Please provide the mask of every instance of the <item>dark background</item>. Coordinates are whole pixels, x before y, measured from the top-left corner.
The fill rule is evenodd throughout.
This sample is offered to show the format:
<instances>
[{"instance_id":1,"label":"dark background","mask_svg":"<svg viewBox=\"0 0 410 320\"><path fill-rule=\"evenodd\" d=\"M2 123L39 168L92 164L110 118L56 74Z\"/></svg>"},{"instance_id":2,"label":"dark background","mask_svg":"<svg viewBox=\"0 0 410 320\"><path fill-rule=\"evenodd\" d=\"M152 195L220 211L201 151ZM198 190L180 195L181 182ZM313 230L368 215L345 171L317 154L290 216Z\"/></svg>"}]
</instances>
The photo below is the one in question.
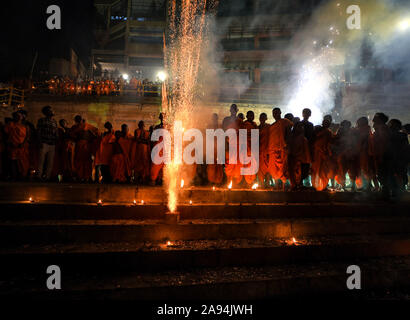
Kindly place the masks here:
<instances>
[{"instance_id":1,"label":"dark background","mask_svg":"<svg viewBox=\"0 0 410 320\"><path fill-rule=\"evenodd\" d=\"M48 62L51 57L67 57L72 47L86 66L93 46L93 27L95 12L92 0L25 0L21 1L3 1L0 16L1 22L0 35L1 39L0 54L0 81L29 77L36 51L38 55L34 72L47 69ZM49 30L45 24L50 15L46 13L48 5L58 5L61 10L61 30Z\"/></svg>"}]
</instances>

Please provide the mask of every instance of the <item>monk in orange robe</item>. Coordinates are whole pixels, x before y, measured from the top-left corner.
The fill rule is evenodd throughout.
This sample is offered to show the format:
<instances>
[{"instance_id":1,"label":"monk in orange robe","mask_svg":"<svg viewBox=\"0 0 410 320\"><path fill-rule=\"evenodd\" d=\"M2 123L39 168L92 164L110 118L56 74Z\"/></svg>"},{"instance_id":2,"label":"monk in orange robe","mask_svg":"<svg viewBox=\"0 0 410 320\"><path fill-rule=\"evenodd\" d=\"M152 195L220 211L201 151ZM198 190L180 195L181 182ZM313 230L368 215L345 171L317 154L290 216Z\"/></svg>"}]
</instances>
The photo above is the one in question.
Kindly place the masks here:
<instances>
[{"instance_id":1,"label":"monk in orange robe","mask_svg":"<svg viewBox=\"0 0 410 320\"><path fill-rule=\"evenodd\" d=\"M247 120L243 122L242 128L247 130L247 145L246 149L247 155L248 157L252 157L251 148L251 130L254 130L258 128L257 124L254 121L255 116L253 111L248 111L246 116ZM248 186L252 186L256 179L256 174L252 174L254 175L244 175L244 178ZM246 165L243 165L244 168L248 168L251 167L252 162ZM255 161L255 159L252 160Z\"/></svg>"},{"instance_id":2,"label":"monk in orange robe","mask_svg":"<svg viewBox=\"0 0 410 320\"><path fill-rule=\"evenodd\" d=\"M24 146L28 137L27 127L22 123L22 117L20 113L14 111L13 116L13 120L5 126L4 130L7 137L7 147L8 155L11 161L11 171L13 179L21 179L26 177L27 175L28 166L25 163L27 159Z\"/></svg>"},{"instance_id":3,"label":"monk in orange robe","mask_svg":"<svg viewBox=\"0 0 410 320\"><path fill-rule=\"evenodd\" d=\"M290 148L289 159L289 179L291 183L292 191L295 191L302 188L302 170L303 164L310 164L311 160L309 144L304 132L304 123L298 121L295 125L291 135L289 144Z\"/></svg>"},{"instance_id":4,"label":"monk in orange robe","mask_svg":"<svg viewBox=\"0 0 410 320\"><path fill-rule=\"evenodd\" d=\"M124 164L126 168L127 177L130 178L131 176L134 165L131 161L135 159L135 156L132 154L135 149L134 145L135 143L134 137L133 135L129 133L129 130L128 125L124 124L121 127L121 136L118 140L118 143L121 145L124 156L125 162Z\"/></svg>"},{"instance_id":5,"label":"monk in orange robe","mask_svg":"<svg viewBox=\"0 0 410 320\"><path fill-rule=\"evenodd\" d=\"M113 182L118 182L122 183L126 182L129 176L129 166L130 168L128 157L125 152L120 141L122 138L124 141L121 131L115 131L115 141L112 146L112 158L110 166L110 171Z\"/></svg>"},{"instance_id":6,"label":"monk in orange robe","mask_svg":"<svg viewBox=\"0 0 410 320\"><path fill-rule=\"evenodd\" d=\"M261 187L267 187L269 182L266 176L268 173L268 156L267 152L268 148L268 136L270 124L266 123L267 119L267 113L262 113L259 118L261 124L258 126L259 132L259 164L258 179Z\"/></svg>"},{"instance_id":7,"label":"monk in orange robe","mask_svg":"<svg viewBox=\"0 0 410 320\"><path fill-rule=\"evenodd\" d=\"M285 188L285 184L287 179L288 161L288 155L289 149L288 142L290 135L291 130L293 123L287 119L281 118L281 110L278 108L274 108L272 112L273 117L276 121L269 127L268 136L268 170L273 179L274 179L277 186L279 189L279 182L282 181L282 190L286 189Z\"/></svg>"},{"instance_id":8,"label":"monk in orange robe","mask_svg":"<svg viewBox=\"0 0 410 320\"><path fill-rule=\"evenodd\" d=\"M98 129L91 125L86 122L81 116L77 115L74 119L75 123L70 130L70 134L74 141L75 141L75 145L73 163L74 171L78 179L83 182L91 181L93 159L92 161L93 152L95 151L96 140L98 136Z\"/></svg>"},{"instance_id":9,"label":"monk in orange robe","mask_svg":"<svg viewBox=\"0 0 410 320\"><path fill-rule=\"evenodd\" d=\"M155 184L160 181L157 180L162 179L164 163L158 164L153 163L155 162L151 162L150 177L150 181L151 185L155 185ZM159 117L160 123L161 124L156 125L153 130L162 129L164 128L163 119L163 113L160 113ZM159 141L155 142L152 146L153 147L157 144L161 142L163 138L161 137ZM163 155L163 150L161 150L158 155L155 156L162 157Z\"/></svg>"},{"instance_id":10,"label":"monk in orange robe","mask_svg":"<svg viewBox=\"0 0 410 320\"><path fill-rule=\"evenodd\" d=\"M96 180L103 182L111 182L110 168L110 164L112 159L113 149L112 145L115 141L115 137L111 122L106 122L104 126L106 131L100 136L98 144L99 146L97 150L95 159L96 173Z\"/></svg>"},{"instance_id":11,"label":"monk in orange robe","mask_svg":"<svg viewBox=\"0 0 410 320\"><path fill-rule=\"evenodd\" d=\"M241 165L239 159L239 130L242 124L242 120L236 116L238 112L238 108L235 104L231 104L230 111L231 115L229 117L225 117L222 124L224 132L230 129L234 129L236 131L237 141L237 151L238 149L236 163L229 163L229 139L227 139L226 147L225 166L225 173L227 177L227 183L233 182L236 186L240 184L242 180L242 176L240 171Z\"/></svg>"},{"instance_id":12,"label":"monk in orange robe","mask_svg":"<svg viewBox=\"0 0 410 320\"><path fill-rule=\"evenodd\" d=\"M150 149L150 136L149 131L145 130L145 126L144 121L139 121L138 125L138 129L135 130L134 134L135 142L134 147L135 145L135 151L133 152L134 158L133 162L134 168L134 172L135 178L142 182L146 182L150 175L151 150Z\"/></svg>"},{"instance_id":13,"label":"monk in orange robe","mask_svg":"<svg viewBox=\"0 0 410 320\"><path fill-rule=\"evenodd\" d=\"M332 155L331 146L333 139L333 132L329 129L331 122L324 118L322 126L315 128L313 141L313 152L312 175L312 184L314 188L318 191L322 191L326 189L328 185L329 181L334 175L334 166L332 162Z\"/></svg>"},{"instance_id":14,"label":"monk in orange robe","mask_svg":"<svg viewBox=\"0 0 410 320\"><path fill-rule=\"evenodd\" d=\"M24 144L24 157L22 161L22 165L24 166L24 171L27 171L27 174L35 173L39 168L38 162L39 158L39 147L37 134L35 126L27 119L27 111L23 109L19 109L17 112L21 113L22 119L22 124L26 126L27 130L27 138Z\"/></svg>"},{"instance_id":15,"label":"monk in orange robe","mask_svg":"<svg viewBox=\"0 0 410 320\"><path fill-rule=\"evenodd\" d=\"M221 164L217 164L217 139L215 136L214 141L214 164L207 164L206 169L208 182L219 185L222 184L223 180L223 165ZM219 128L218 120L218 116L215 112L212 116L212 122L210 126L209 125L209 129L213 129L215 130Z\"/></svg>"}]
</instances>

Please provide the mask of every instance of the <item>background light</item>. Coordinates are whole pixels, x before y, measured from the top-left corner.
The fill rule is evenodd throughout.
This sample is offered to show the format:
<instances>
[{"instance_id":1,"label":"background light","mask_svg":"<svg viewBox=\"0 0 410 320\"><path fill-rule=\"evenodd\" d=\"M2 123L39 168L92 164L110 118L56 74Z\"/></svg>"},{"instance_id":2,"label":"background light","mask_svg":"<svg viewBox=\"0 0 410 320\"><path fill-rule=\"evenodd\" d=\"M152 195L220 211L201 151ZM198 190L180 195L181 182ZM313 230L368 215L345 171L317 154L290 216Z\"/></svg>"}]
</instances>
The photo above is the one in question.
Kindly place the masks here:
<instances>
[{"instance_id":1,"label":"background light","mask_svg":"<svg viewBox=\"0 0 410 320\"><path fill-rule=\"evenodd\" d=\"M124 80L127 80L129 76L127 75L129 74L123 74L122 76Z\"/></svg>"},{"instance_id":2,"label":"background light","mask_svg":"<svg viewBox=\"0 0 410 320\"><path fill-rule=\"evenodd\" d=\"M399 22L398 27L399 30L404 31L408 30L410 27L410 19L405 19L407 20L403 20Z\"/></svg>"},{"instance_id":3,"label":"background light","mask_svg":"<svg viewBox=\"0 0 410 320\"><path fill-rule=\"evenodd\" d=\"M161 71L157 73L157 78L162 82L164 82L166 80L167 76L165 72L163 71Z\"/></svg>"}]
</instances>

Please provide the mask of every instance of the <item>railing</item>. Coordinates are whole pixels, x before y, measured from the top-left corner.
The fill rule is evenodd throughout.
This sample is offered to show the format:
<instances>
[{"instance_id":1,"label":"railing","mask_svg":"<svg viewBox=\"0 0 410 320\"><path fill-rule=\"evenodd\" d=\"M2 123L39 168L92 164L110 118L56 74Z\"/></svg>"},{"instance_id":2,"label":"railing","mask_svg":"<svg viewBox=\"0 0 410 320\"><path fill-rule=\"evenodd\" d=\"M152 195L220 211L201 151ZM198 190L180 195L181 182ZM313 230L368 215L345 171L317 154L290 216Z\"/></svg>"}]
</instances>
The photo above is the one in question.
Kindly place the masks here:
<instances>
[{"instance_id":1,"label":"railing","mask_svg":"<svg viewBox=\"0 0 410 320\"><path fill-rule=\"evenodd\" d=\"M5 107L10 106L19 106L23 107L24 105L24 94L25 94L24 90L19 89L12 87L14 86L9 86L11 87L0 88L0 102L1 106Z\"/></svg>"}]
</instances>

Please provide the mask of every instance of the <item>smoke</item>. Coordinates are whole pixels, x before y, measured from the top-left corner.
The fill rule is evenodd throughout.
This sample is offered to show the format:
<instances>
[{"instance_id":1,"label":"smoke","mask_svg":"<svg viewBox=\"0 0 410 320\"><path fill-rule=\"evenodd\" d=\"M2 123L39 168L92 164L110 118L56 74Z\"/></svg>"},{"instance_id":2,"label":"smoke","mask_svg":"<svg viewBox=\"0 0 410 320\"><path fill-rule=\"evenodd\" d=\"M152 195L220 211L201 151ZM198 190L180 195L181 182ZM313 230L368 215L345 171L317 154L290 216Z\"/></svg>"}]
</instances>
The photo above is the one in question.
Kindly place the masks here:
<instances>
[{"instance_id":1,"label":"smoke","mask_svg":"<svg viewBox=\"0 0 410 320\"><path fill-rule=\"evenodd\" d=\"M347 28L346 22L349 15L345 10L353 3L343 0L328 1L316 9L309 21L293 38L288 51L290 58L288 64L292 75L289 82L285 84L284 89L285 94L283 104L285 110L299 116L303 108L307 107L313 110L312 121L316 124L320 123L324 114L331 113L335 106L335 96L343 84L348 88L350 83L344 83L345 70L352 70L349 81L362 84L378 82L377 77L381 78L380 70L388 69L394 72L398 70L409 70L408 53L410 49L410 19L409 4L404 1L372 0L359 0L354 3L361 9L361 30L351 30ZM360 110L349 109L340 111L342 117L354 117ZM393 98L387 94L384 98L384 103L389 103ZM368 104L371 96L360 98ZM408 72L402 72L404 78L408 76ZM352 100L352 104L361 104ZM386 88L382 91L386 94Z\"/></svg>"},{"instance_id":2,"label":"smoke","mask_svg":"<svg viewBox=\"0 0 410 320\"><path fill-rule=\"evenodd\" d=\"M397 88L394 81L408 82L410 75L410 60L407 55L410 50L410 2L406 0L358 0L354 2L361 10L361 28L357 30L349 30L346 24L348 17L347 8L353 4L351 0L338 0L322 1L311 13L307 1L301 1L289 9L289 0L267 1L260 0L258 10L244 4L246 1L226 1L219 2L218 16L210 15L206 18L210 36L204 41L199 76L199 89L202 101L214 103L222 97L222 101L239 103L253 92L256 75L251 72L255 69L262 70L260 87L265 95L264 101L258 102L282 108L283 113L290 112L301 118L303 108L309 108L313 111L311 121L316 124L320 124L325 114L332 114L337 121L344 119L353 120L357 117L367 115L374 111L384 111L394 116L396 112L393 106L397 104ZM258 44L254 34L268 34L265 43L262 36ZM362 86L362 91L354 92L356 85ZM276 33L274 43L270 43L272 36L268 35ZM386 75L390 72L391 81L386 81ZM251 57L244 59L243 52ZM200 119L203 124L202 113Z\"/></svg>"}]
</instances>

